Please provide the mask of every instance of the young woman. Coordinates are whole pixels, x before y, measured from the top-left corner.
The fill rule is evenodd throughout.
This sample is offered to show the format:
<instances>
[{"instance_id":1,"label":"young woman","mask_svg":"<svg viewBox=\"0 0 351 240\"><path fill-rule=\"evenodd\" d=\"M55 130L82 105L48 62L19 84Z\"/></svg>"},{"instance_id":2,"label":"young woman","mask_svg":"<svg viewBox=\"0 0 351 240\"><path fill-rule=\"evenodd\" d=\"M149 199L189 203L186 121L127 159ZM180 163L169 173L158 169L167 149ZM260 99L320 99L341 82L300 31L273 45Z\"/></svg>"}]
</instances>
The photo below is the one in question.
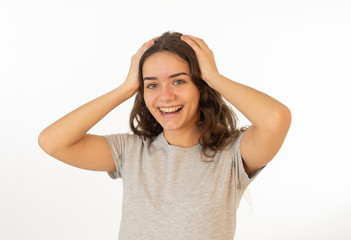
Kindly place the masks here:
<instances>
[{"instance_id":1,"label":"young woman","mask_svg":"<svg viewBox=\"0 0 351 240\"><path fill-rule=\"evenodd\" d=\"M217 69L212 52L203 40L189 35L168 32L159 37L146 42L132 58L129 73L124 83L110 92L80 107L49 126L39 135L39 143L43 150L55 158L76 167L92 170L107 171L111 178L123 178L123 208L119 239L203 239L233 239L236 223L236 210L246 188L262 169L278 152L285 138L291 123L291 113L287 107L270 96L222 76ZM133 134L114 134L101 136L86 133L109 112L135 94L135 101L130 118L130 124ZM247 128L238 128L236 115L224 101L222 96L253 123Z\"/></svg>"}]
</instances>

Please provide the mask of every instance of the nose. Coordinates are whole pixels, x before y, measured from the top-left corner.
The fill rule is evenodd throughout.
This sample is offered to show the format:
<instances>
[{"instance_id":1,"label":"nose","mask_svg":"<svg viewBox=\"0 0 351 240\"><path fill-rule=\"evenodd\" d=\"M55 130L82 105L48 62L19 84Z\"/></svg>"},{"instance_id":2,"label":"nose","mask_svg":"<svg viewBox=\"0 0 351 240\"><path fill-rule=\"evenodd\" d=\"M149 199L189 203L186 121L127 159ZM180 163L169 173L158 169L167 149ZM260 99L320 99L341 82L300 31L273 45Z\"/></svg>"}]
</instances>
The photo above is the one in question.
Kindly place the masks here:
<instances>
[{"instance_id":1,"label":"nose","mask_svg":"<svg viewBox=\"0 0 351 240\"><path fill-rule=\"evenodd\" d=\"M165 85L167 86L163 86L160 92L160 93L159 97L160 101L165 102L169 102L175 100L175 94L171 86Z\"/></svg>"}]
</instances>

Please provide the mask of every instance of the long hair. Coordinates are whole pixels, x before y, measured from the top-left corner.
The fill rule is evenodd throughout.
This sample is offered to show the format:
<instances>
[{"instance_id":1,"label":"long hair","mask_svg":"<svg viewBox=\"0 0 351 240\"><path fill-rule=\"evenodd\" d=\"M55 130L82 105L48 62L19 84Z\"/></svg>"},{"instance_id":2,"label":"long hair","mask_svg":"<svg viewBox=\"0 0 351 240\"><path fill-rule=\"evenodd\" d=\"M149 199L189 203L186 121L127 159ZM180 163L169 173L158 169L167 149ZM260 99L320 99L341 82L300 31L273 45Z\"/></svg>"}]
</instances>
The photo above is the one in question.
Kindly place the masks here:
<instances>
[{"instance_id":1,"label":"long hair","mask_svg":"<svg viewBox=\"0 0 351 240\"><path fill-rule=\"evenodd\" d=\"M215 90L208 86L206 82L201 79L201 74L199 65L194 51L188 44L180 39L183 34L176 32L166 32L141 56L139 67L139 89L136 95L133 108L130 117L130 127L134 134L148 138L152 138L159 135L163 131L162 127L148 110L144 100L144 86L142 68L146 59L153 54L166 51L176 54L183 59L189 64L191 80L199 90L200 94L199 106L200 118L196 125L200 133L199 143L202 147L202 152L207 158L215 155L217 151L223 149L230 142L238 136L241 130L247 130L246 126L238 130L236 127L238 119L235 113L227 104L219 93Z\"/></svg>"}]
</instances>

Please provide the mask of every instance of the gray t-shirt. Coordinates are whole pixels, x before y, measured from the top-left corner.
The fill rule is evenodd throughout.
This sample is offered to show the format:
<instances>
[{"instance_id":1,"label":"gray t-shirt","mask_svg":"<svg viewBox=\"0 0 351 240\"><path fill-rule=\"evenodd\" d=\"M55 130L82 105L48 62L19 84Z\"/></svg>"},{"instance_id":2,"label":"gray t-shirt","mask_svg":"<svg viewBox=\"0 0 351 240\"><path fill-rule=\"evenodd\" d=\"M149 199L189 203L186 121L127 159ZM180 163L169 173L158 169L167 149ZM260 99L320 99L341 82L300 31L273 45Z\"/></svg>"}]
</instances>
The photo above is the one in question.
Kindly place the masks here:
<instances>
[{"instance_id":1,"label":"gray t-shirt","mask_svg":"<svg viewBox=\"0 0 351 240\"><path fill-rule=\"evenodd\" d=\"M200 144L190 147L180 147L168 144L162 133L153 140L129 134L113 134L104 136L109 144L117 171L108 173L112 179L123 178L123 197L122 216L118 240L200 240L233 240L236 224L236 211L243 193L249 184L258 174L262 168L249 176L245 172L240 152L240 142L244 132L241 132L237 139L230 144L226 149L218 152L211 162L201 161L201 148Z\"/></svg>"}]
</instances>

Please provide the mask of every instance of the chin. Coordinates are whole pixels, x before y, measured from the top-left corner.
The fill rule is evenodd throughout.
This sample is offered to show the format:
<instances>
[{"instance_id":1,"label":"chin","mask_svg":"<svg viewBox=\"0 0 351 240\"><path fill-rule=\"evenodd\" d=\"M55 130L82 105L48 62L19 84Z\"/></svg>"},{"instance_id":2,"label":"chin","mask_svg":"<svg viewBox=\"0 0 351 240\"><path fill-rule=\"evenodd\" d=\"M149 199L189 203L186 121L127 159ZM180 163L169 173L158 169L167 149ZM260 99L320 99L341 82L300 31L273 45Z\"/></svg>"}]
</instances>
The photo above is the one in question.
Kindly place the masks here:
<instances>
[{"instance_id":1,"label":"chin","mask_svg":"<svg viewBox=\"0 0 351 240\"><path fill-rule=\"evenodd\" d=\"M172 125L161 125L164 131L167 130L178 130L180 127Z\"/></svg>"}]
</instances>

